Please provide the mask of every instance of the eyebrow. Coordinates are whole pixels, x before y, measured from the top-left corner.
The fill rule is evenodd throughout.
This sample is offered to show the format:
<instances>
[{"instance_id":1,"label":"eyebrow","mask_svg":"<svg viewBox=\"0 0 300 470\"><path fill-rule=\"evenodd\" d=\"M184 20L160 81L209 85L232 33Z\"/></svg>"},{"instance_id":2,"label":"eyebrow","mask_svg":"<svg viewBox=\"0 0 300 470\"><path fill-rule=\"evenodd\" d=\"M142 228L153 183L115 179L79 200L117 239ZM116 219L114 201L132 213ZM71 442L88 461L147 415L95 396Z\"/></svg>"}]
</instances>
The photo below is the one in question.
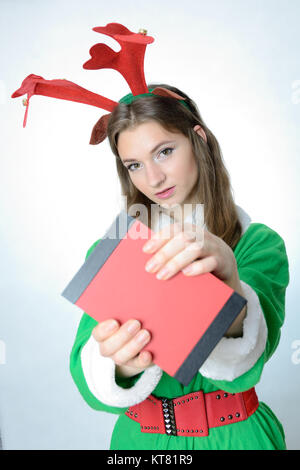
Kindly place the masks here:
<instances>
[{"instance_id":1,"label":"eyebrow","mask_svg":"<svg viewBox=\"0 0 300 470\"><path fill-rule=\"evenodd\" d=\"M176 142L174 141L162 141L153 148L150 153L152 154L156 151L162 146L166 144L172 144ZM126 159L122 161L124 162L122 163L131 162L135 162L139 160L135 159Z\"/></svg>"}]
</instances>

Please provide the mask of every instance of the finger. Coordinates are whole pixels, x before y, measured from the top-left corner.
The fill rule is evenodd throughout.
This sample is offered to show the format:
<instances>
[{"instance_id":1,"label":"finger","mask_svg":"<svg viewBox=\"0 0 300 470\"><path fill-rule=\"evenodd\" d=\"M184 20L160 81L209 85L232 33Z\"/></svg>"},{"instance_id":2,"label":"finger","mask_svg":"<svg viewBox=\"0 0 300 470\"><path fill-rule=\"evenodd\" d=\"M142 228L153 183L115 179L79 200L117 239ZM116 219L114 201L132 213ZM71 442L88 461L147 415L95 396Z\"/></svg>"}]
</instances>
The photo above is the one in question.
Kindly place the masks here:
<instances>
[{"instance_id":1,"label":"finger","mask_svg":"<svg viewBox=\"0 0 300 470\"><path fill-rule=\"evenodd\" d=\"M126 366L128 366L137 369L141 371L147 368L153 364L152 361L152 354L148 351L141 351L137 356L127 362Z\"/></svg>"},{"instance_id":2,"label":"finger","mask_svg":"<svg viewBox=\"0 0 300 470\"><path fill-rule=\"evenodd\" d=\"M132 339L135 334L140 330L141 326L140 322L138 320L132 319L123 324L116 332L100 343L100 351L103 356L111 356L117 351L125 345L128 341Z\"/></svg>"},{"instance_id":3,"label":"finger","mask_svg":"<svg viewBox=\"0 0 300 470\"><path fill-rule=\"evenodd\" d=\"M150 351L144 350L139 353L138 359L143 366L152 364L152 355Z\"/></svg>"},{"instance_id":4,"label":"finger","mask_svg":"<svg viewBox=\"0 0 300 470\"><path fill-rule=\"evenodd\" d=\"M119 323L114 319L110 319L100 323L93 329L92 334L92 335L96 341L101 342L99 341L103 341L113 334L115 332L116 332L119 327Z\"/></svg>"},{"instance_id":5,"label":"finger","mask_svg":"<svg viewBox=\"0 0 300 470\"><path fill-rule=\"evenodd\" d=\"M172 258L177 254L182 251L190 244L194 241L196 236L195 232L190 229L187 231L180 231L175 234L174 233L174 237L167 241L155 254L146 264L145 269L149 272L155 272L168 262Z\"/></svg>"},{"instance_id":6,"label":"finger","mask_svg":"<svg viewBox=\"0 0 300 470\"><path fill-rule=\"evenodd\" d=\"M206 273L216 271L218 267L218 262L216 257L214 256L210 256L205 258L198 261L195 261L182 270L183 273L188 276L192 276Z\"/></svg>"},{"instance_id":7,"label":"finger","mask_svg":"<svg viewBox=\"0 0 300 470\"><path fill-rule=\"evenodd\" d=\"M116 353L111 356L115 363L119 365L128 365L127 363L138 355L144 347L150 340L150 333L146 330L141 330L136 334L134 338L126 343L123 347L116 351Z\"/></svg>"},{"instance_id":8,"label":"finger","mask_svg":"<svg viewBox=\"0 0 300 470\"><path fill-rule=\"evenodd\" d=\"M175 235L182 230L182 228L181 224L175 223L176 224L171 224L166 226L161 230L153 235L151 239L144 244L143 249L144 252L151 253L155 252L158 248L162 247L167 241Z\"/></svg>"},{"instance_id":9,"label":"finger","mask_svg":"<svg viewBox=\"0 0 300 470\"><path fill-rule=\"evenodd\" d=\"M201 244L194 242L186 247L175 256L173 257L160 269L156 275L157 279L161 279L166 280L173 276L181 270L203 256L205 256L205 253Z\"/></svg>"},{"instance_id":10,"label":"finger","mask_svg":"<svg viewBox=\"0 0 300 470\"><path fill-rule=\"evenodd\" d=\"M130 376L135 375L143 371L152 365L153 365L152 358L152 354L148 351L143 351L140 353L135 357L127 362L126 365L120 365L120 367L117 363L116 366L115 370L117 375L119 375L124 376L124 372L126 376Z\"/></svg>"},{"instance_id":11,"label":"finger","mask_svg":"<svg viewBox=\"0 0 300 470\"><path fill-rule=\"evenodd\" d=\"M185 248L185 241L181 238L174 238L169 241L152 257L147 262L145 267L146 271L153 273L157 271L170 260L174 256Z\"/></svg>"},{"instance_id":12,"label":"finger","mask_svg":"<svg viewBox=\"0 0 300 470\"><path fill-rule=\"evenodd\" d=\"M209 253L209 248L210 242L205 243L203 238L199 241L197 241L197 233L194 231L188 232L180 232L153 256L147 263L145 269L149 272L153 273L159 271L157 277L159 279L167 279L175 274L190 263L201 256L205 256L205 254Z\"/></svg>"},{"instance_id":13,"label":"finger","mask_svg":"<svg viewBox=\"0 0 300 470\"><path fill-rule=\"evenodd\" d=\"M203 225L199 224L193 224L189 222L181 221L183 222L177 222L173 224L167 225L160 231L155 233L151 239L144 245L143 249L148 252L152 252L151 245L154 249L158 246L161 241L168 241L169 239L174 237L181 232L183 232L187 235L189 234L191 238L196 239L199 241L204 239L204 232L207 232Z\"/></svg>"}]
</instances>

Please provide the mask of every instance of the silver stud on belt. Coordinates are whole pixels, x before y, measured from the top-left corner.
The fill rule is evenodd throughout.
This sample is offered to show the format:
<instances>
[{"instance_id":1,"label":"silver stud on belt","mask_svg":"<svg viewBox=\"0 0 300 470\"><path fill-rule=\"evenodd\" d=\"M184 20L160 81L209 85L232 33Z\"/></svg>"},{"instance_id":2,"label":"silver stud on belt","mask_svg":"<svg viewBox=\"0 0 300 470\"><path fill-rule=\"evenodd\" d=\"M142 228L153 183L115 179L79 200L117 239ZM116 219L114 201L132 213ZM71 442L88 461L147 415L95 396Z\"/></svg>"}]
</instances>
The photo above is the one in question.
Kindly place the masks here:
<instances>
[{"instance_id":1,"label":"silver stud on belt","mask_svg":"<svg viewBox=\"0 0 300 470\"><path fill-rule=\"evenodd\" d=\"M177 436L176 424L175 420L175 416L173 403L172 399L162 398L162 405L164 421L165 429L167 435L172 435Z\"/></svg>"}]
</instances>

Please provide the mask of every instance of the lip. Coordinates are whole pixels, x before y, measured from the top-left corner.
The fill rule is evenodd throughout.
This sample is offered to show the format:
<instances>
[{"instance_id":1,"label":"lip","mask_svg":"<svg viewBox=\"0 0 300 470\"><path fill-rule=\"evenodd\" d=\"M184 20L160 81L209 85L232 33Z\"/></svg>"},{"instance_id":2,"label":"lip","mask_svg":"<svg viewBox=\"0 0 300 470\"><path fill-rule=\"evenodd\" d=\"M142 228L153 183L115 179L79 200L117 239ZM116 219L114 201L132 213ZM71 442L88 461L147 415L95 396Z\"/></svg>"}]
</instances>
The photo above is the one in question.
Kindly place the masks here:
<instances>
[{"instance_id":1,"label":"lip","mask_svg":"<svg viewBox=\"0 0 300 470\"><path fill-rule=\"evenodd\" d=\"M160 198L167 198L171 196L174 192L175 188L175 186L168 188L165 190L161 192L156 193L155 195Z\"/></svg>"}]
</instances>

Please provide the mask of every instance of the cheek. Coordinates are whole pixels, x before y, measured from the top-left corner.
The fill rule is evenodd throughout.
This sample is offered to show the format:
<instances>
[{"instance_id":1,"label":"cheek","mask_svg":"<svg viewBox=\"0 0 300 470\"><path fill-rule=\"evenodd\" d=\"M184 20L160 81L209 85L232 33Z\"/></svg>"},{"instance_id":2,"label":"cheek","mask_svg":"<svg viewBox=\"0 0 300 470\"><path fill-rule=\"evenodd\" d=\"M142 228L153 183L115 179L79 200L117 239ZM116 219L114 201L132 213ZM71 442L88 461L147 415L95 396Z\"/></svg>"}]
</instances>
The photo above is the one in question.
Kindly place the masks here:
<instances>
[{"instance_id":1,"label":"cheek","mask_svg":"<svg viewBox=\"0 0 300 470\"><path fill-rule=\"evenodd\" d=\"M129 178L134 186L141 192L144 193L148 190L147 189L145 182L143 180L142 176L137 174L132 174L134 175L129 174Z\"/></svg>"},{"instance_id":2,"label":"cheek","mask_svg":"<svg viewBox=\"0 0 300 470\"><path fill-rule=\"evenodd\" d=\"M190 170L192 170L196 172L197 172L197 164L195 160L195 157L192 155L191 155L188 161L188 163Z\"/></svg>"},{"instance_id":3,"label":"cheek","mask_svg":"<svg viewBox=\"0 0 300 470\"><path fill-rule=\"evenodd\" d=\"M178 165L176 171L177 175L181 175L181 178L190 180L195 178L196 180L198 175L198 170L197 165L193 156L189 157L191 158L181 159L181 160Z\"/></svg>"},{"instance_id":4,"label":"cheek","mask_svg":"<svg viewBox=\"0 0 300 470\"><path fill-rule=\"evenodd\" d=\"M193 180L197 180L198 176L198 166L193 155L192 154L189 160L189 164L188 162L189 167L188 171L191 177L195 176L194 177Z\"/></svg>"}]
</instances>

